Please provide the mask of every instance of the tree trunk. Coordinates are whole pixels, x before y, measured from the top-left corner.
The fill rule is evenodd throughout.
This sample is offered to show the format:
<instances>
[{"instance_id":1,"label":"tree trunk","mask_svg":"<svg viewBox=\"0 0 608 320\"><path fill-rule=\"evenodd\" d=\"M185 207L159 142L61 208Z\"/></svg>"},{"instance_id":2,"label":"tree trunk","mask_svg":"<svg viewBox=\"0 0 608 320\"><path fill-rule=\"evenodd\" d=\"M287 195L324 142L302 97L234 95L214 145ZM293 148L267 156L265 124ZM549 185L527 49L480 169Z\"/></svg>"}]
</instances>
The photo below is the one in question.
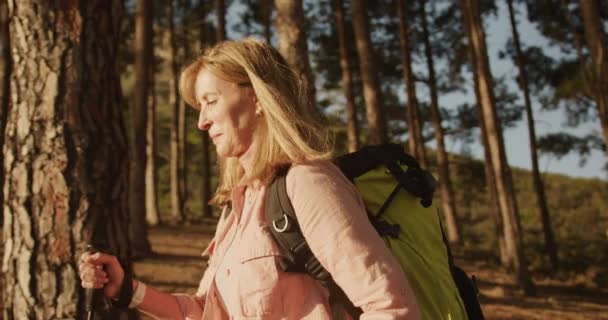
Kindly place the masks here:
<instances>
[{"instance_id":1,"label":"tree trunk","mask_svg":"<svg viewBox=\"0 0 608 320\"><path fill-rule=\"evenodd\" d=\"M316 107L316 95L315 84L309 62L307 39L305 29L305 19L302 6L302 0L275 0L276 16L275 25L278 37L278 49L288 63L295 71L302 83L307 100L305 106L306 110L301 110L314 118L319 118L319 112Z\"/></svg>"},{"instance_id":2,"label":"tree trunk","mask_svg":"<svg viewBox=\"0 0 608 320\"><path fill-rule=\"evenodd\" d=\"M263 0L264 20L264 37L267 43L271 45L271 41L272 33L271 35L272 15L272 11L273 9L272 4L272 0Z\"/></svg>"},{"instance_id":3,"label":"tree trunk","mask_svg":"<svg viewBox=\"0 0 608 320\"><path fill-rule=\"evenodd\" d=\"M10 39L7 0L0 0L0 74L2 74L2 83L0 87L0 150L3 150L4 142L4 135L9 108L10 94L10 78L12 70L12 64L10 48ZM3 169L2 163L4 163L4 152L0 152L0 204L3 203L4 168ZM0 205L0 228L3 224L3 207Z\"/></svg>"},{"instance_id":4,"label":"tree trunk","mask_svg":"<svg viewBox=\"0 0 608 320\"><path fill-rule=\"evenodd\" d=\"M512 31L516 54L515 60L519 70L519 84L523 92L527 119L529 137L532 168L532 176L537 198L537 204L541 219L543 229L545 244L545 248L550 260L551 265L554 270L558 268L558 262L557 247L554 236L543 184L539 170L534 119L531 102L524 56L522 52L514 13L512 0L507 0Z\"/></svg>"},{"instance_id":5,"label":"tree trunk","mask_svg":"<svg viewBox=\"0 0 608 320\"><path fill-rule=\"evenodd\" d=\"M186 167L185 160L186 162L186 131L187 127L186 118L186 105L178 94L177 96L179 109L178 110L178 119L177 123L178 133L178 146L177 150L178 156L178 168L177 172L178 182L178 189L180 193L182 212L184 219L188 219L186 215L186 205L188 198Z\"/></svg>"},{"instance_id":6,"label":"tree trunk","mask_svg":"<svg viewBox=\"0 0 608 320\"><path fill-rule=\"evenodd\" d=\"M5 282L3 286L4 319L52 319L81 318L84 310L84 291L80 287L76 262L86 243L103 244L119 256L130 256L128 235L129 209L128 189L129 169L128 148L121 107L120 79L117 70L117 50L122 2L105 0L74 2L22 1L9 1L10 28L13 32L12 61L18 61L11 76L11 108L8 114L4 152L4 165L6 176L3 205L5 210L3 271ZM108 318L119 319L118 314Z\"/></svg>"},{"instance_id":7,"label":"tree trunk","mask_svg":"<svg viewBox=\"0 0 608 320\"><path fill-rule=\"evenodd\" d=\"M156 119L156 99L154 93L148 95L148 121L146 129L146 171L145 175L146 195L146 221L149 226L155 226L160 223L158 205L157 190L157 186L156 155L157 145L155 125ZM153 68L151 65L150 83L150 87L154 89L155 85Z\"/></svg>"},{"instance_id":8,"label":"tree trunk","mask_svg":"<svg viewBox=\"0 0 608 320\"><path fill-rule=\"evenodd\" d=\"M585 38L593 64L591 75L591 85L597 106L604 137L605 144L608 145L608 58L608 51L606 42L606 36L602 29L602 22L599 15L599 0L586 0L580 2L581 10L584 26ZM608 147L606 151L608 154Z\"/></svg>"},{"instance_id":9,"label":"tree trunk","mask_svg":"<svg viewBox=\"0 0 608 320\"><path fill-rule=\"evenodd\" d=\"M225 21L225 5L224 0L217 0L215 1L216 5L216 17L217 21L216 28L216 42L220 42L226 40Z\"/></svg>"},{"instance_id":10,"label":"tree trunk","mask_svg":"<svg viewBox=\"0 0 608 320\"><path fill-rule=\"evenodd\" d=\"M420 163L423 168L427 167L423 140L421 130L422 126L420 121L414 76L411 64L411 56L409 40L409 28L408 21L409 17L407 5L404 5L403 0L396 0L399 23L400 42L403 65L403 73L404 81L406 85L407 105L408 139L410 152Z\"/></svg>"},{"instance_id":11,"label":"tree trunk","mask_svg":"<svg viewBox=\"0 0 608 320\"><path fill-rule=\"evenodd\" d=\"M493 170L492 159L488 139L488 135L484 121L480 118L479 122L482 144L484 148L484 175L486 182L486 188L488 188L488 206L490 209L490 213L496 222L495 227L495 231L499 248L499 255L502 266L508 269L513 269L511 257L508 252L506 242L504 229L503 214L499 205L496 187L496 181ZM478 74L472 71L475 95L478 102L482 100L479 88L480 84L478 80ZM473 47L468 45L468 57L474 71L477 64ZM480 103L476 103L477 114L482 115L482 109ZM467 33L471 34L470 25L465 21L464 25Z\"/></svg>"},{"instance_id":12,"label":"tree trunk","mask_svg":"<svg viewBox=\"0 0 608 320\"><path fill-rule=\"evenodd\" d=\"M131 219L130 232L132 250L135 256L140 257L147 255L150 251L150 247L147 237L145 186L146 162L146 139L148 118L148 102L150 74L150 68L152 53L152 22L153 4L151 0L137 0L136 6L134 51L135 55L135 79L134 102L132 114L134 137L132 149L130 189L130 215Z\"/></svg>"},{"instance_id":13,"label":"tree trunk","mask_svg":"<svg viewBox=\"0 0 608 320\"><path fill-rule=\"evenodd\" d=\"M480 13L479 0L461 0L465 22L468 26L467 28L469 40L469 44L472 48L474 64L474 71L477 75L478 89L482 113L480 117L486 127L487 141L489 147L496 187L498 202L503 215L504 231L507 249L512 258L515 270L516 281L528 295L534 294L534 286L528 271L527 263L523 251L521 228L518 210L511 178L505 153L501 127L496 113L493 89L493 82L489 64L482 21Z\"/></svg>"},{"instance_id":14,"label":"tree trunk","mask_svg":"<svg viewBox=\"0 0 608 320\"><path fill-rule=\"evenodd\" d=\"M201 131L201 141L203 153L202 162L202 173L201 196L202 213L204 218L211 218L213 213L211 206L209 204L212 196L211 179L211 170L212 166L211 155L212 155L209 134L205 131ZM218 27L216 29L216 42L225 41L225 25L224 12L225 10L223 1L216 1L216 15ZM201 33L201 46L204 47L208 44L212 43L213 40L206 39L204 29ZM205 13L201 12L202 16L204 17Z\"/></svg>"},{"instance_id":15,"label":"tree trunk","mask_svg":"<svg viewBox=\"0 0 608 320\"><path fill-rule=\"evenodd\" d=\"M342 77L342 81L346 102L345 109L347 117L347 142L349 152L353 152L359 149L359 137L358 123L356 115L356 107L353 89L353 83L350 65L350 60L348 52L345 28L344 9L343 0L332 0L333 11L335 16L335 21L338 34L340 58L340 62Z\"/></svg>"},{"instance_id":16,"label":"tree trunk","mask_svg":"<svg viewBox=\"0 0 608 320\"><path fill-rule=\"evenodd\" d=\"M201 132L203 153L204 151L202 162L202 175L201 196L203 216L207 218L212 217L212 209L209 203L211 199L213 191L211 187L211 170L212 162L210 158L211 156L210 147L210 141L209 136L207 132Z\"/></svg>"},{"instance_id":17,"label":"tree trunk","mask_svg":"<svg viewBox=\"0 0 608 320\"><path fill-rule=\"evenodd\" d=\"M354 30L363 86L363 91L368 122L369 134L368 144L382 144L388 141L385 121L382 103L382 93L379 83L377 66L370 38L369 27L369 20L366 7L365 0L353 0L351 6Z\"/></svg>"},{"instance_id":18,"label":"tree trunk","mask_svg":"<svg viewBox=\"0 0 608 320\"><path fill-rule=\"evenodd\" d=\"M180 172L179 167L180 163L179 148L180 150L179 131L179 126L180 122L179 117L181 100L178 96L178 86L179 68L177 60L178 51L174 26L174 6L173 1L167 1L168 24L170 41L170 58L171 72L169 99L169 104L172 109L172 117L170 139L170 188L171 210L171 217L172 223L179 223L184 221L183 201L180 180L179 176Z\"/></svg>"},{"instance_id":19,"label":"tree trunk","mask_svg":"<svg viewBox=\"0 0 608 320\"><path fill-rule=\"evenodd\" d=\"M454 195L450 175L448 155L445 149L444 136L444 131L442 125L442 119L438 103L437 83L435 74L433 54L428 30L426 9L426 5L425 1L421 0L419 4L421 8L421 13L423 37L428 73L428 82L430 93L431 103L430 107L437 147L437 160L438 164L442 207L446 222L447 227L448 241L451 243L459 243L461 240L460 231L457 218L457 214Z\"/></svg>"}]
</instances>

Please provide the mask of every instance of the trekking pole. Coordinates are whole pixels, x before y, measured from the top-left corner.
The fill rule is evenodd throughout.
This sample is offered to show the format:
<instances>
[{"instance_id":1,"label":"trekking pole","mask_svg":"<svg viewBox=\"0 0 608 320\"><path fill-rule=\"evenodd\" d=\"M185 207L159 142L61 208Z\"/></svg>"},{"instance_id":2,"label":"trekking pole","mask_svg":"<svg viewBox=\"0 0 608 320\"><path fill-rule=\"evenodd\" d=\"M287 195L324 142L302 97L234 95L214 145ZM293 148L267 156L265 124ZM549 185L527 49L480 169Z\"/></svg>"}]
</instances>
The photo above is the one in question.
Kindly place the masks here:
<instances>
[{"instance_id":1,"label":"trekking pole","mask_svg":"<svg viewBox=\"0 0 608 320\"><path fill-rule=\"evenodd\" d=\"M87 313L87 320L93 320L95 295L97 294L98 290L94 288L86 288L85 291L85 310ZM98 251L92 244L88 244L87 246L87 250L90 254L94 254Z\"/></svg>"}]
</instances>

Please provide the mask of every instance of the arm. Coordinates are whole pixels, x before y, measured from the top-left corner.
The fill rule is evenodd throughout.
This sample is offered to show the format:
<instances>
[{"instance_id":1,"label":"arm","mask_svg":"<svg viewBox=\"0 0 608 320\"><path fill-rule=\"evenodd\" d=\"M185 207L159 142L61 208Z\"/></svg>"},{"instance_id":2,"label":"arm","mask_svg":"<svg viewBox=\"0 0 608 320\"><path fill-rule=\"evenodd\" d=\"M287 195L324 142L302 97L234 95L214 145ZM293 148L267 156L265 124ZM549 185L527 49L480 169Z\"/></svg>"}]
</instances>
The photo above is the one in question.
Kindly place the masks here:
<instances>
[{"instance_id":1,"label":"arm","mask_svg":"<svg viewBox=\"0 0 608 320\"><path fill-rule=\"evenodd\" d=\"M420 315L413 292L400 266L369 221L362 201L356 189L332 163L318 163L292 166L287 176L287 193L291 200L302 231L313 253L355 305L362 308L361 320L380 317L388 319L420 319Z\"/></svg>"},{"instance_id":2,"label":"arm","mask_svg":"<svg viewBox=\"0 0 608 320\"><path fill-rule=\"evenodd\" d=\"M170 294L162 292L152 287L146 286L145 294L141 303L135 307L139 310L157 319L201 319L204 306L204 300L202 297L177 294ZM138 282L139 281L133 280L134 290L137 290Z\"/></svg>"},{"instance_id":3,"label":"arm","mask_svg":"<svg viewBox=\"0 0 608 320\"><path fill-rule=\"evenodd\" d=\"M139 289L143 295L141 303L133 306L157 319L201 319L204 305L204 300L201 293L194 296L164 293L158 290L148 286L143 286L138 281L133 280L132 285L135 292ZM120 265L116 257L108 254L98 253L92 254L84 253L79 268L83 288L103 288L105 297L114 298L119 297L121 285L124 279L124 271Z\"/></svg>"}]
</instances>

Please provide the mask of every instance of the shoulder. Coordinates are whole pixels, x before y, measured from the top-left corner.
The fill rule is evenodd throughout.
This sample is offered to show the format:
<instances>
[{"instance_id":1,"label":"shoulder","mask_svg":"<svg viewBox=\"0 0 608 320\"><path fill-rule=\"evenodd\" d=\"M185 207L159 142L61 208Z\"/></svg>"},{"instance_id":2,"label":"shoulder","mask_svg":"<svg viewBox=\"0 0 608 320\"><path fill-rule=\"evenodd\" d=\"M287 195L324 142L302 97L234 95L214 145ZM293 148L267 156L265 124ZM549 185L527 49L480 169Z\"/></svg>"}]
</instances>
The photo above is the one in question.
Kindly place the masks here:
<instances>
[{"instance_id":1,"label":"shoulder","mask_svg":"<svg viewBox=\"0 0 608 320\"><path fill-rule=\"evenodd\" d=\"M319 160L292 165L286 176L287 193L290 199L299 198L307 198L312 197L319 199L338 194L356 194L357 192L354 186L344 175L340 169L332 162L328 160Z\"/></svg>"},{"instance_id":2,"label":"shoulder","mask_svg":"<svg viewBox=\"0 0 608 320\"><path fill-rule=\"evenodd\" d=\"M349 182L338 167L334 163L329 160L316 160L318 161L313 161L302 163L292 165L287 174L286 178L288 186L292 184L326 183L330 182L345 183L343 182L350 183Z\"/></svg>"}]
</instances>

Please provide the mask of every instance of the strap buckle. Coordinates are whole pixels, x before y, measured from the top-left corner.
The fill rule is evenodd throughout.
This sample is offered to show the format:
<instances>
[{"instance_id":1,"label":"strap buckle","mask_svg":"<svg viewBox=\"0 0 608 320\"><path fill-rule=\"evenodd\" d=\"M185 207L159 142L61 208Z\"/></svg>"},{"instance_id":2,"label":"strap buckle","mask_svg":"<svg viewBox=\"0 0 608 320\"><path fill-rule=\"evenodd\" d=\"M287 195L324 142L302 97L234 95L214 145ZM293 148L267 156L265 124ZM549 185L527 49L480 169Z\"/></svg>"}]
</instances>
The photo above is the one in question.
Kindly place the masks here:
<instances>
[{"instance_id":1,"label":"strap buckle","mask_svg":"<svg viewBox=\"0 0 608 320\"><path fill-rule=\"evenodd\" d=\"M291 225L289 221L290 220L288 216L284 213L282 215L282 219L284 222L283 226L281 227L280 228L277 224L277 221L281 221L278 219L276 219L272 221L272 223L273 227L276 232L282 233L288 230Z\"/></svg>"}]
</instances>

